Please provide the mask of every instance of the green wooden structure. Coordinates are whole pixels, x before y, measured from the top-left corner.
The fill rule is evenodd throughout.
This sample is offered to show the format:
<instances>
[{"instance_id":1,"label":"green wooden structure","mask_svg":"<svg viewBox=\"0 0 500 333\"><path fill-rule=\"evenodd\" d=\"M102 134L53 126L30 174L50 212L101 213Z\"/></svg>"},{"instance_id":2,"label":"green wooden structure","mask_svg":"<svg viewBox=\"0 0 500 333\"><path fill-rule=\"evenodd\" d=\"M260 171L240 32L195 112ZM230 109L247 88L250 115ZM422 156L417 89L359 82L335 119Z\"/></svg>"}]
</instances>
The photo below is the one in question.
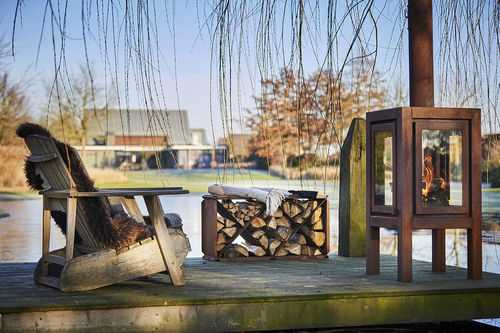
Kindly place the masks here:
<instances>
[{"instance_id":1,"label":"green wooden structure","mask_svg":"<svg viewBox=\"0 0 500 333\"><path fill-rule=\"evenodd\" d=\"M349 130L341 149L340 172L339 218L339 246L338 251L339 255L348 257L355 256L365 256L366 252L366 237L365 233L366 229L366 204L365 200L366 190L366 121L361 118L354 118L351 123Z\"/></svg>"},{"instance_id":2,"label":"green wooden structure","mask_svg":"<svg viewBox=\"0 0 500 333\"><path fill-rule=\"evenodd\" d=\"M0 263L0 332L31 332L36 330L46 332L140 332L163 331L188 332L278 330L412 323L458 321L480 318L500 318L500 275L484 273L484 279L477 281L466 280L466 269L448 267L446 273L434 274L430 263L414 261L414 283L406 284L396 281L396 257L381 257L381 275L368 277L365 273L365 258L332 257L326 260L304 261L258 261L241 263L209 262L198 259L188 259L185 264L186 286L180 289L165 283L165 275L157 275L146 281L129 281L87 292L63 293L58 290L34 284L32 277L35 264Z\"/></svg>"}]
</instances>

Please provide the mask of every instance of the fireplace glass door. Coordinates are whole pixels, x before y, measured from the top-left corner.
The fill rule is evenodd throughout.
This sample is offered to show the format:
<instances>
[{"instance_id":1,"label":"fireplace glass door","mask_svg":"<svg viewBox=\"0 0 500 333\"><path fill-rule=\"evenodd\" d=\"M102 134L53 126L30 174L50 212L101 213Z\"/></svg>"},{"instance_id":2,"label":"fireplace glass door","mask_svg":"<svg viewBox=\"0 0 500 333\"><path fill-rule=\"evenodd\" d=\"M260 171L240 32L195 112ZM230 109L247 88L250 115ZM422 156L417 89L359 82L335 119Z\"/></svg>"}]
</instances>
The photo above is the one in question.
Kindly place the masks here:
<instances>
[{"instance_id":1,"label":"fireplace glass door","mask_svg":"<svg viewBox=\"0 0 500 333\"><path fill-rule=\"evenodd\" d=\"M394 122L374 124L372 130L372 159L373 163L372 174L372 211L376 212L393 214L395 210L395 195L394 190L396 182L395 181L395 131Z\"/></svg>"},{"instance_id":2,"label":"fireplace glass door","mask_svg":"<svg viewBox=\"0 0 500 333\"><path fill-rule=\"evenodd\" d=\"M417 163L416 174L416 213L463 213L467 212L468 194L468 165L469 161L468 140L468 122L460 120L456 121L435 120L431 121L417 121L416 126L416 158Z\"/></svg>"}]
</instances>

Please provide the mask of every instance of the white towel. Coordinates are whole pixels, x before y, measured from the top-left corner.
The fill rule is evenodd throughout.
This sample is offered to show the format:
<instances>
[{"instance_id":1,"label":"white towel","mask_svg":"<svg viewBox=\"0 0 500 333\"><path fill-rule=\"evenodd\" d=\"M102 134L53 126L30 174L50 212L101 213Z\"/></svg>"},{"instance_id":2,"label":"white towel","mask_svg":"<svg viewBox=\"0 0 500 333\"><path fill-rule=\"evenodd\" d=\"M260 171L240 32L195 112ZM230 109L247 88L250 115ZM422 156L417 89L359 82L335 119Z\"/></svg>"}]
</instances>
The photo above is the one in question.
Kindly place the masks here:
<instances>
[{"instance_id":1,"label":"white towel","mask_svg":"<svg viewBox=\"0 0 500 333\"><path fill-rule=\"evenodd\" d=\"M230 196L232 195L241 197L254 199L266 205L266 215L270 216L274 214L280 206L283 200L287 197L291 195L288 191L278 189L270 188L247 188L228 186L216 184L209 186L208 192L215 195L225 195Z\"/></svg>"}]
</instances>

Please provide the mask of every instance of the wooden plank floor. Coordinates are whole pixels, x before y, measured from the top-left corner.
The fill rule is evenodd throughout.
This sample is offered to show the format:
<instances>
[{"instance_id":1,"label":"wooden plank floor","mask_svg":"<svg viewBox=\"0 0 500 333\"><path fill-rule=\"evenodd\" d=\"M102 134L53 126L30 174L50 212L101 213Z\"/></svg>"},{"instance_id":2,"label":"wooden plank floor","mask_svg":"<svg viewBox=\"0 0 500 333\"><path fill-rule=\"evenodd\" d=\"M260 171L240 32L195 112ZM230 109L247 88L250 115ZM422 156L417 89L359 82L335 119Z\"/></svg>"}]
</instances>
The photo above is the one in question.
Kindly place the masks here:
<instances>
[{"instance_id":1,"label":"wooden plank floor","mask_svg":"<svg viewBox=\"0 0 500 333\"><path fill-rule=\"evenodd\" d=\"M165 282L169 278L156 276L148 281L131 281L89 292L63 293L51 288L34 285L32 278L34 264L0 263L0 326L5 332L50 331L69 331L106 332L171 330L178 331L234 331L353 326L422 322L462 320L500 317L500 275L485 273L482 281L468 281L464 269L450 268L443 274L433 274L429 263L414 262L414 283L400 283L396 281L396 260L392 257L382 257L382 275L367 277L364 272L364 258L344 258L334 256L327 260L307 261L207 262L200 259L188 259L185 265L186 287L175 288Z\"/></svg>"}]
</instances>

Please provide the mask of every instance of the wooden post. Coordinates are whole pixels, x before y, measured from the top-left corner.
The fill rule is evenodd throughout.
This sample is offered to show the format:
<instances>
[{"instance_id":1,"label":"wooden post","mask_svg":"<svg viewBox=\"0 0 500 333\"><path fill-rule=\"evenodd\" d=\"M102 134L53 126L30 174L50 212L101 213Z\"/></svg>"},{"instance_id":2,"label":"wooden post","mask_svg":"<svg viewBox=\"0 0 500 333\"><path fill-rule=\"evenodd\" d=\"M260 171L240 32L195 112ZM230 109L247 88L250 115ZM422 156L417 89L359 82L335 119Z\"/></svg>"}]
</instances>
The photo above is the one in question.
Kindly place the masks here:
<instances>
[{"instance_id":1,"label":"wooden post","mask_svg":"<svg viewBox=\"0 0 500 333\"><path fill-rule=\"evenodd\" d=\"M365 256L366 252L366 199L366 120L359 118L354 118L351 123L348 133L341 149L340 170L339 222L339 255L348 257L355 256Z\"/></svg>"}]
</instances>

